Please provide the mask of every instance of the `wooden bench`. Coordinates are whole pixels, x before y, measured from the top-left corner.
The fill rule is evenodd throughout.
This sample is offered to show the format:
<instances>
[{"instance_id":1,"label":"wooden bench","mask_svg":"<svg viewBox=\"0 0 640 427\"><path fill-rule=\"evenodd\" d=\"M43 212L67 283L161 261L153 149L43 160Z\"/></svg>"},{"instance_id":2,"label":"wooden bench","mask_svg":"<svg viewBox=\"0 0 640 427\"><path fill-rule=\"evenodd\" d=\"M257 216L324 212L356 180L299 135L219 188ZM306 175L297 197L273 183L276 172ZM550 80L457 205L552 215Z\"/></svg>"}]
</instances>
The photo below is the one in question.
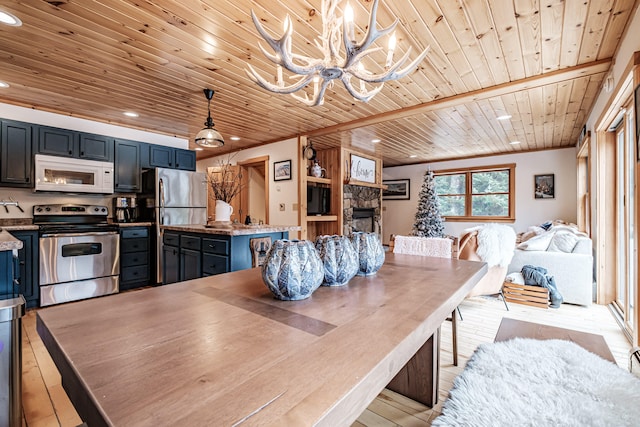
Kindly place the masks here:
<instances>
[{"instance_id":1,"label":"wooden bench","mask_svg":"<svg viewBox=\"0 0 640 427\"><path fill-rule=\"evenodd\" d=\"M605 359L617 364L615 359L604 339L601 335L594 334L539 324L508 318L503 318L495 338L494 342L505 341L518 337L523 338L531 338L541 340L556 339L572 341L587 350Z\"/></svg>"}]
</instances>

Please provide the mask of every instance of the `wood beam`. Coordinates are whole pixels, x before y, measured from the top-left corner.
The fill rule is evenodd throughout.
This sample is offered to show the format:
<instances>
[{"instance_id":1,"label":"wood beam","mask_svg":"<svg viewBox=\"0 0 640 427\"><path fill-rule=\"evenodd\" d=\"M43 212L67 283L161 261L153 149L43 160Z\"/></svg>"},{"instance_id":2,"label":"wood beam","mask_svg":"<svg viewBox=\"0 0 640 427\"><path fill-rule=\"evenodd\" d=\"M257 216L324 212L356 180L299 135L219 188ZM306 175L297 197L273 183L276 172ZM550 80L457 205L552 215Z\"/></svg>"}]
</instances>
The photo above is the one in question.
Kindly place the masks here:
<instances>
[{"instance_id":1,"label":"wood beam","mask_svg":"<svg viewBox=\"0 0 640 427\"><path fill-rule=\"evenodd\" d=\"M314 130L307 133L308 137L320 136L367 126L382 122L404 118L434 110L456 106L469 102L477 101L561 82L601 73L608 71L612 63L612 59L608 58L540 75L461 94L424 103L409 107L383 113L324 128Z\"/></svg>"}]
</instances>

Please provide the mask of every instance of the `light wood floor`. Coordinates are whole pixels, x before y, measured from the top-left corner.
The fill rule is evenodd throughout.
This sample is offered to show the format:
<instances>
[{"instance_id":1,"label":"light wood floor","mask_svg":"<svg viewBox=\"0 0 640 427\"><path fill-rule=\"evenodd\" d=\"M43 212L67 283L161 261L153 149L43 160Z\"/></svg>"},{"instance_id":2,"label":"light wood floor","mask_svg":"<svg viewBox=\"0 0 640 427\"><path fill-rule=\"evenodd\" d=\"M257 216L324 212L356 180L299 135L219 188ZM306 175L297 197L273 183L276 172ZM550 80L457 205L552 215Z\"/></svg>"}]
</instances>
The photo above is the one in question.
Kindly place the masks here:
<instances>
[{"instance_id":1,"label":"light wood floor","mask_svg":"<svg viewBox=\"0 0 640 427\"><path fill-rule=\"evenodd\" d=\"M492 297L476 297L465 300L460 307L464 320L458 322L459 366L452 366L451 339L451 322L444 322L442 331L440 394L439 403L432 409L385 389L358 419L354 426L384 427L389 426L428 426L438 414L456 376L461 373L468 359L479 344L493 341L502 318L507 317L603 335L619 365L627 370L630 345L607 308L603 306L593 305L588 308L564 304L559 310L543 309L510 303L510 311L506 311L502 302ZM61 385L59 374L35 330L35 310L30 310L23 319L23 426L33 427L78 426L81 422Z\"/></svg>"}]
</instances>

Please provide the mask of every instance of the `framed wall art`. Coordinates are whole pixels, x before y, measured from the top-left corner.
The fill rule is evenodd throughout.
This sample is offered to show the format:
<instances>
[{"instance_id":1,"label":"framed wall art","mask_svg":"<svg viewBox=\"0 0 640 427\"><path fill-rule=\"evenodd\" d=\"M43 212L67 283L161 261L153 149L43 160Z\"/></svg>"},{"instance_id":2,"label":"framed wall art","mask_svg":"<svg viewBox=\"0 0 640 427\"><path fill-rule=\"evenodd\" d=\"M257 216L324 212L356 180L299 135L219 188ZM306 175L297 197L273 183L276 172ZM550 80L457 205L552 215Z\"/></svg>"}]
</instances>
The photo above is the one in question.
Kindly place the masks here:
<instances>
[{"instance_id":1,"label":"framed wall art","mask_svg":"<svg viewBox=\"0 0 640 427\"><path fill-rule=\"evenodd\" d=\"M383 180L383 184L387 186L387 188L383 190L383 200L410 200L410 179L398 179L396 180Z\"/></svg>"},{"instance_id":2,"label":"framed wall art","mask_svg":"<svg viewBox=\"0 0 640 427\"><path fill-rule=\"evenodd\" d=\"M360 156L351 153L350 162L350 175L351 179L369 183L376 183L376 164L375 160L370 159Z\"/></svg>"},{"instance_id":3,"label":"framed wall art","mask_svg":"<svg viewBox=\"0 0 640 427\"><path fill-rule=\"evenodd\" d=\"M284 161L274 162L274 181L291 180L292 178L292 171L291 160L286 160Z\"/></svg>"},{"instance_id":4,"label":"framed wall art","mask_svg":"<svg viewBox=\"0 0 640 427\"><path fill-rule=\"evenodd\" d=\"M555 197L554 174L543 174L539 175L534 175L534 193L536 199L546 199Z\"/></svg>"}]
</instances>

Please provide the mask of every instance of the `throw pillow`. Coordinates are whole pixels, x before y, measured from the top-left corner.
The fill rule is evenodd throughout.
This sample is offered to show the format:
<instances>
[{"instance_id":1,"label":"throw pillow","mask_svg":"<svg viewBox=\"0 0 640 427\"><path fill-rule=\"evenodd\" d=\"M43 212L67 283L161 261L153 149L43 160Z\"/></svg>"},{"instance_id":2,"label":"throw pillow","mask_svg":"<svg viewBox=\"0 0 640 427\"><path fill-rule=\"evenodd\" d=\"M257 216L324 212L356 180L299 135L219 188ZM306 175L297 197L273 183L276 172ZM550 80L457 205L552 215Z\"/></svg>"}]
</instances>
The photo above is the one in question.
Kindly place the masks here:
<instances>
[{"instance_id":1,"label":"throw pillow","mask_svg":"<svg viewBox=\"0 0 640 427\"><path fill-rule=\"evenodd\" d=\"M547 232L533 237L526 241L518 245L518 249L526 250L531 251L546 251L550 243L554 233Z\"/></svg>"},{"instance_id":2,"label":"throw pillow","mask_svg":"<svg viewBox=\"0 0 640 427\"><path fill-rule=\"evenodd\" d=\"M574 234L570 232L557 232L553 237L548 247L548 251L558 252L562 252L571 253L576 245L578 241L579 237Z\"/></svg>"}]
</instances>

